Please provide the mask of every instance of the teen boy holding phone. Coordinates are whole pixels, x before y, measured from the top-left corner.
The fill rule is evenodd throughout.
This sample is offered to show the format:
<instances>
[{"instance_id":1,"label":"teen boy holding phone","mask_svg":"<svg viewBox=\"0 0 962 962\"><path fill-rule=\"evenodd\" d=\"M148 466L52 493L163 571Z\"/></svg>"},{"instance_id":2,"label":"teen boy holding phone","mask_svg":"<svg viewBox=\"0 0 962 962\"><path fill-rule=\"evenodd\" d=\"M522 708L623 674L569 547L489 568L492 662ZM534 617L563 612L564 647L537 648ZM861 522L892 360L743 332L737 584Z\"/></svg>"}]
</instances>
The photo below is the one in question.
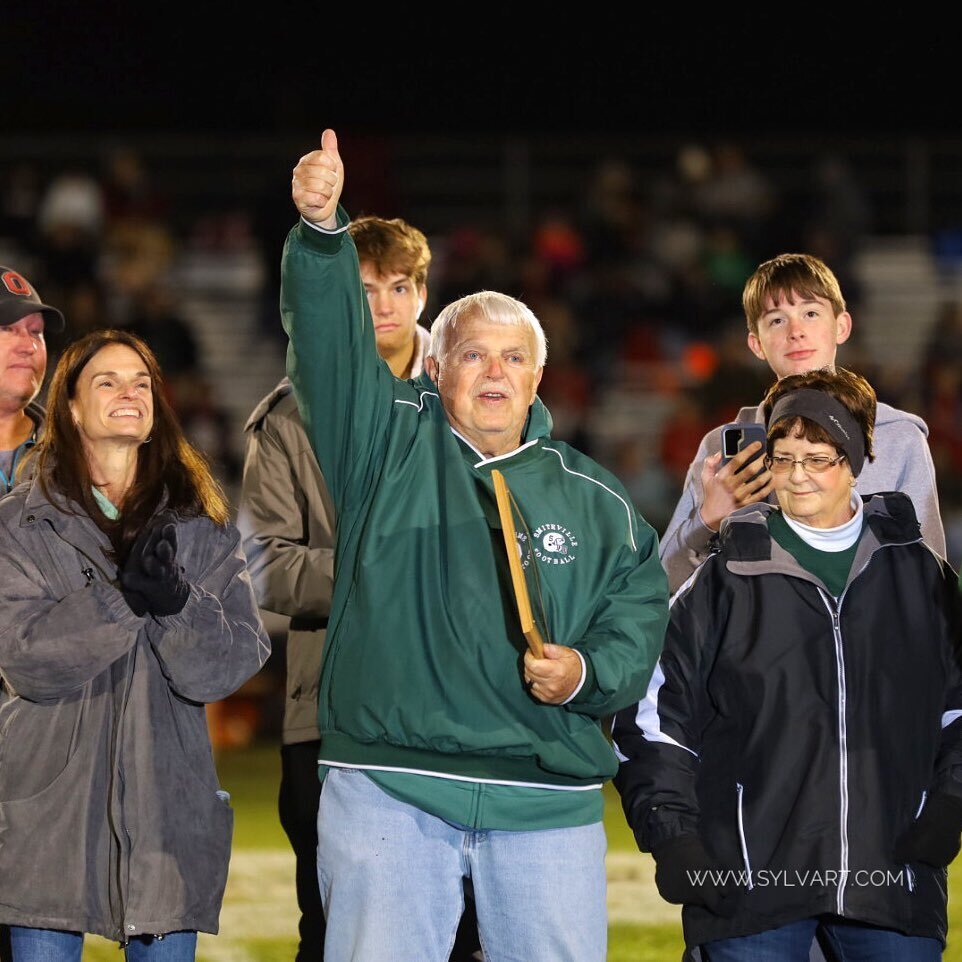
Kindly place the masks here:
<instances>
[{"instance_id":1,"label":"teen boy holding phone","mask_svg":"<svg viewBox=\"0 0 962 962\"><path fill-rule=\"evenodd\" d=\"M748 328L747 343L754 356L767 362L777 378L823 368L834 370L837 347L849 338L853 324L835 275L822 260L807 254L782 254L760 265L747 281L742 296ZM670 591L675 592L707 556L711 540L725 517L738 508L767 498L773 489L771 472L747 466L762 450L761 441L750 444L722 465L721 426L704 436L686 477L684 490L660 544L660 557L669 579ZM858 479L859 492L902 491L912 499L926 544L944 557L945 539L939 512L934 467L926 439L929 430L921 418L879 402L874 431L875 461L866 465ZM739 423L763 423L761 405L741 408L735 420Z\"/></svg>"}]
</instances>

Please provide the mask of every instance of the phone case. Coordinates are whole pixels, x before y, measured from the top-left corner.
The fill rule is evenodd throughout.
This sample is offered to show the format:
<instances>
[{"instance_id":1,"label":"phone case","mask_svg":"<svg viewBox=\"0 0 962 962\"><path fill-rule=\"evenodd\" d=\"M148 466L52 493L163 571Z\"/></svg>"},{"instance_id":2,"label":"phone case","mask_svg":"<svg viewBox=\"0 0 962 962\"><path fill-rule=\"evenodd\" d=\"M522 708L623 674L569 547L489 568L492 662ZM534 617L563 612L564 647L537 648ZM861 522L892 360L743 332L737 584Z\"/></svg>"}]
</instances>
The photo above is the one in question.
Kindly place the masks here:
<instances>
[{"instance_id":1,"label":"phone case","mask_svg":"<svg viewBox=\"0 0 962 962\"><path fill-rule=\"evenodd\" d=\"M726 445L726 438L735 432L739 432L739 439L737 443L737 451L740 451L755 441L760 441L762 446L757 455L745 464L751 464L759 458L764 457L767 434L764 425L754 422L731 422L724 425L721 430L722 464L727 464L732 458L735 452L725 453L730 450L730 442Z\"/></svg>"}]
</instances>

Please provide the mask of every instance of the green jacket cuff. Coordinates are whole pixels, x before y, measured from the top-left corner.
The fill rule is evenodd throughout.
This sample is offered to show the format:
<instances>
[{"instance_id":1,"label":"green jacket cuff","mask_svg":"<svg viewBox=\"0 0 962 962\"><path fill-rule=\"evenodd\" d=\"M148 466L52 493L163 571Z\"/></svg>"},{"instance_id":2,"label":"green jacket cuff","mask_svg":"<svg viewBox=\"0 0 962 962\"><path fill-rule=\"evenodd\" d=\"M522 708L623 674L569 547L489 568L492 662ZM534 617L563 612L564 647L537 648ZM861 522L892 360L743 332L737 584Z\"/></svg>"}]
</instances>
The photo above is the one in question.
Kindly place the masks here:
<instances>
[{"instance_id":1,"label":"green jacket cuff","mask_svg":"<svg viewBox=\"0 0 962 962\"><path fill-rule=\"evenodd\" d=\"M586 673L584 681L579 691L566 705L577 709L579 705L589 704L597 695L599 691L593 666L590 655L586 652L579 649L579 653L584 659Z\"/></svg>"},{"instance_id":2,"label":"green jacket cuff","mask_svg":"<svg viewBox=\"0 0 962 962\"><path fill-rule=\"evenodd\" d=\"M299 221L297 233L299 241L307 247L325 255L336 255L340 250L346 233L345 229L350 222L350 218L346 211L339 204L336 214L337 227L334 231L330 231L310 225L303 218Z\"/></svg>"}]
</instances>

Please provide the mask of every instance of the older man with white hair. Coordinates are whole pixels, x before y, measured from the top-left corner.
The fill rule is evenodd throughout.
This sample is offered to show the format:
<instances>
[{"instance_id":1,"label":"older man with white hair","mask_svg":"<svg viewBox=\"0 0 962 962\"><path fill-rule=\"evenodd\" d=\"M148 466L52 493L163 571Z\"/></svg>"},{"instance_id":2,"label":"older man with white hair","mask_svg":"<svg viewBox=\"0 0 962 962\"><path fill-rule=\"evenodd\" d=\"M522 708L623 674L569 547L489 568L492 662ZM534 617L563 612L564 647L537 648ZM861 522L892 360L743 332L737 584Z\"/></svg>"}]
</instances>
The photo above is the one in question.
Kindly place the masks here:
<instances>
[{"instance_id":1,"label":"older man with white hair","mask_svg":"<svg viewBox=\"0 0 962 962\"><path fill-rule=\"evenodd\" d=\"M374 333L344 212L337 207L345 173L334 134L326 130L320 150L306 154L294 170L293 198L303 218L288 238L282 266L282 316L291 340L288 368L305 424L335 502L338 524L334 598L319 695L321 798L318 819L319 882L328 922L324 954L328 962L397 959L444 962L450 949L463 903L463 878L472 880L485 959L600 962L607 954L602 786L618 766L600 719L641 698L661 648L667 614L667 590L653 530L638 517L618 480L577 451L550 438L550 418L536 395L546 357L545 335L529 308L504 295L483 291L446 307L434 323L423 377L397 381L374 351ZM517 511L512 536L545 646L542 658L525 649L491 477L494 468L504 473Z\"/></svg>"}]
</instances>

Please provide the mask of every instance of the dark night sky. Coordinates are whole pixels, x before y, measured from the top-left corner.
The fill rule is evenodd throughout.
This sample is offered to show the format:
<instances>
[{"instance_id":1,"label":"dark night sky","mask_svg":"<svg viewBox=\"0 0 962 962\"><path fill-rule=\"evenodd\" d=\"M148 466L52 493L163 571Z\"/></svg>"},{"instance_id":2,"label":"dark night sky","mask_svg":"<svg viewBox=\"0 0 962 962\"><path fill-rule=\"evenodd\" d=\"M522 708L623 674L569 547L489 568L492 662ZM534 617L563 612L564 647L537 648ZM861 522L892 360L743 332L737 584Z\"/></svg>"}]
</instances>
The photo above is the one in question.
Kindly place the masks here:
<instances>
[{"instance_id":1,"label":"dark night sky","mask_svg":"<svg viewBox=\"0 0 962 962\"><path fill-rule=\"evenodd\" d=\"M690 132L908 131L950 133L958 129L957 53L951 38L937 39L938 27L913 24L904 14L844 23L793 5L769 5L764 16L728 13L717 23L686 8L677 14L647 13L641 6L599 22L585 3L539 22L522 13L523 5L449 6L415 16L388 9L364 18L354 8L349 16L317 3L281 2L243 16L233 4L155 5L101 0L73 6L38 0L4 12L2 70L5 76L2 125L8 130L260 131L329 124L381 131L524 130ZM459 34L447 25L452 19L469 24Z\"/></svg>"}]
</instances>

